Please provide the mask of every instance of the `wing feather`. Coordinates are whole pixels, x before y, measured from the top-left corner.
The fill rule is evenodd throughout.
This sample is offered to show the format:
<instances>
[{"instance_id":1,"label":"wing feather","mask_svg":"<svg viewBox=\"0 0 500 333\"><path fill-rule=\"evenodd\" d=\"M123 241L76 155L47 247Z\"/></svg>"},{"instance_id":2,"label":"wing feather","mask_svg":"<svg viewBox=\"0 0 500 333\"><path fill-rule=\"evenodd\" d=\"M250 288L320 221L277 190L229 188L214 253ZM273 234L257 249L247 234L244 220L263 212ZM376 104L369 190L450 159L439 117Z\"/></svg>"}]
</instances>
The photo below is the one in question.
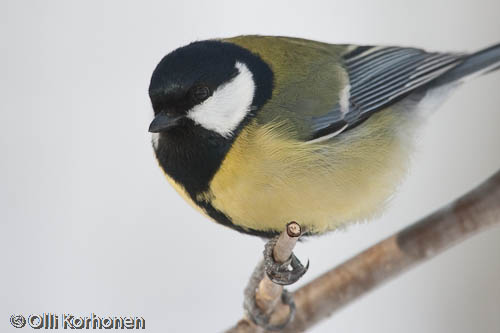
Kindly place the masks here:
<instances>
[{"instance_id":1,"label":"wing feather","mask_svg":"<svg viewBox=\"0 0 500 333\"><path fill-rule=\"evenodd\" d=\"M316 142L324 138L326 139L352 128L361 123L374 113L390 105L425 84L433 80L462 62L465 56L461 54L439 53L429 53L416 48L376 47L360 46L343 56L344 65L348 73L350 88L348 110L344 109L338 104L328 113L312 119L312 125L313 135L310 142Z\"/></svg>"}]
</instances>

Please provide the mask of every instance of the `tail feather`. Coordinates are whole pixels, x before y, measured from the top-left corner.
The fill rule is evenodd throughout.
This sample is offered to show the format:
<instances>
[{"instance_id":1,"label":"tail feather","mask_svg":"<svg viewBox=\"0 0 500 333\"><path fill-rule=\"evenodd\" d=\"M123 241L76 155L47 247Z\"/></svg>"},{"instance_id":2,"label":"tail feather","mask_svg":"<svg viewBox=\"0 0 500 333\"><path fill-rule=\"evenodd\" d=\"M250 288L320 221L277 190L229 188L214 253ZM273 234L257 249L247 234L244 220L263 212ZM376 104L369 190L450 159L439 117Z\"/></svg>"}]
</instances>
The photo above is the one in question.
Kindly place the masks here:
<instances>
[{"instance_id":1,"label":"tail feather","mask_svg":"<svg viewBox=\"0 0 500 333\"><path fill-rule=\"evenodd\" d=\"M491 69L490 69L485 72L484 73L484 74L488 74L495 71L500 69L500 61L496 66Z\"/></svg>"},{"instance_id":2,"label":"tail feather","mask_svg":"<svg viewBox=\"0 0 500 333\"><path fill-rule=\"evenodd\" d=\"M473 75L482 75L500 69L500 44L498 44L467 56L465 60L460 64L444 74L432 82L432 85L439 86L447 84L456 81L463 80Z\"/></svg>"}]
</instances>

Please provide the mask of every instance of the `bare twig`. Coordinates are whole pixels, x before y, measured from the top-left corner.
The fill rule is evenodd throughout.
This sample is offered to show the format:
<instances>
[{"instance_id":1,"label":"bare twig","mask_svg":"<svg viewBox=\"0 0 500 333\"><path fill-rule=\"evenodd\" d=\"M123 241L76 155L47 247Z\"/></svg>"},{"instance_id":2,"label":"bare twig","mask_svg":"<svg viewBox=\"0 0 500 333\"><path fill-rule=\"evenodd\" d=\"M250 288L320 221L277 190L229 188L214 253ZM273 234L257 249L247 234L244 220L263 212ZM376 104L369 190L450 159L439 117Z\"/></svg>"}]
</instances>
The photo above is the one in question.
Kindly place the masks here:
<instances>
[{"instance_id":1,"label":"bare twig","mask_svg":"<svg viewBox=\"0 0 500 333\"><path fill-rule=\"evenodd\" d=\"M322 320L332 315L335 311L351 302L361 295L418 263L422 262L436 255L445 249L473 235L489 226L500 223L500 171L477 188L440 210L375 245L335 268L325 273L297 290L294 294L297 311L293 321L282 332L302 332ZM258 332L260 329L246 319L242 319L228 332ZM272 316L272 320L279 321L287 316L286 307L278 305Z\"/></svg>"},{"instance_id":2,"label":"bare twig","mask_svg":"<svg viewBox=\"0 0 500 333\"><path fill-rule=\"evenodd\" d=\"M301 234L301 226L296 222L293 221L288 223L285 230L280 235L273 249L273 256L275 261L279 263L283 263L289 259L292 253L294 247ZM257 306L267 315L271 314L280 301L280 297L283 290L283 287L272 282L265 274L260 283L255 297L256 299Z\"/></svg>"},{"instance_id":3,"label":"bare twig","mask_svg":"<svg viewBox=\"0 0 500 333\"><path fill-rule=\"evenodd\" d=\"M274 311L281 303L284 290L282 286L272 282L265 272L265 262L263 259L256 267L245 290L245 302L244 307L251 315L255 315L255 311L259 312L265 317L269 318ZM293 221L287 224L285 229L276 240L271 243L266 244L266 251L272 251L272 256L275 262L279 264L287 262L290 258L294 247L302 232L300 226L297 222ZM271 318L267 324L270 327L278 328L286 324L289 319L291 309L288 305L286 310L282 310L285 316L282 322L277 322ZM244 326L254 332L262 332L265 330L258 326L250 319L246 317ZM239 328L239 332L244 328Z\"/></svg>"}]
</instances>

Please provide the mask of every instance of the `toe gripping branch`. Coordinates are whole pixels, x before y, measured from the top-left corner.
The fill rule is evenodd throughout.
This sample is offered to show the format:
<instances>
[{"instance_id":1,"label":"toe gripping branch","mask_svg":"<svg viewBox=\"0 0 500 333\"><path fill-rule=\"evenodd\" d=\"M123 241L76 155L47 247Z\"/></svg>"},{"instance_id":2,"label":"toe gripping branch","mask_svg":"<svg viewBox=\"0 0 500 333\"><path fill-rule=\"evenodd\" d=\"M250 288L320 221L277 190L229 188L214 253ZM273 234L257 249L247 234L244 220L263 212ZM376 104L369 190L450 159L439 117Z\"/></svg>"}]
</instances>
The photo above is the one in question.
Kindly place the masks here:
<instances>
[{"instance_id":1,"label":"toe gripping branch","mask_svg":"<svg viewBox=\"0 0 500 333\"><path fill-rule=\"evenodd\" d=\"M244 308L251 321L267 330L272 331L282 330L292 321L295 314L296 309L292 294L282 287L296 282L304 275L309 266L309 262L304 266L292 252L294 246L301 234L301 230L300 225L296 222L291 222L287 224L285 232L267 242L263 253L265 257L256 267L245 290L245 295ZM274 325L269 323L270 318L279 300L289 308L288 317L281 323Z\"/></svg>"},{"instance_id":2,"label":"toe gripping branch","mask_svg":"<svg viewBox=\"0 0 500 333\"><path fill-rule=\"evenodd\" d=\"M298 281L307 271L309 267L309 260L306 265L304 267L297 257L292 252L289 258L285 262L281 263L277 262L274 258L273 251L278 240L279 236L272 239L266 243L264 253L264 268L269 279L273 282L280 285L289 285Z\"/></svg>"}]
</instances>

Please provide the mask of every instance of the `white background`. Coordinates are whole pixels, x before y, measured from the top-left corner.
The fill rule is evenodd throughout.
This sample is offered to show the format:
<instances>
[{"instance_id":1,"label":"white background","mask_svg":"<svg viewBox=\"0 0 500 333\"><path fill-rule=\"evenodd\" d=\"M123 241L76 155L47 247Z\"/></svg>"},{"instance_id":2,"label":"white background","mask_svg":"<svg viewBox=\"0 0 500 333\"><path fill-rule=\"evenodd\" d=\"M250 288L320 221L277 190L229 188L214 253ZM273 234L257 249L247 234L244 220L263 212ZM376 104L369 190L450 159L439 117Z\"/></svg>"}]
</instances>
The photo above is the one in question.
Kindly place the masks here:
<instances>
[{"instance_id":1,"label":"white background","mask_svg":"<svg viewBox=\"0 0 500 333\"><path fill-rule=\"evenodd\" d=\"M31 328L15 330L9 324L10 314L59 313L144 316L148 332L215 332L231 326L242 314L242 291L264 245L260 239L242 235L207 220L182 201L164 179L154 158L147 129L152 116L147 94L150 75L158 61L170 51L193 40L253 33L296 36L336 43L397 44L446 51L474 51L500 41L500 1L293 1L160 1L1 1L0 6L0 95L0 331L28 332ZM500 71L463 86L431 119L423 132L410 175L384 218L298 244L298 257L311 260L311 269L300 284L448 202L480 183L500 167ZM311 330L317 332L500 332L500 227L482 233L370 293Z\"/></svg>"}]
</instances>

